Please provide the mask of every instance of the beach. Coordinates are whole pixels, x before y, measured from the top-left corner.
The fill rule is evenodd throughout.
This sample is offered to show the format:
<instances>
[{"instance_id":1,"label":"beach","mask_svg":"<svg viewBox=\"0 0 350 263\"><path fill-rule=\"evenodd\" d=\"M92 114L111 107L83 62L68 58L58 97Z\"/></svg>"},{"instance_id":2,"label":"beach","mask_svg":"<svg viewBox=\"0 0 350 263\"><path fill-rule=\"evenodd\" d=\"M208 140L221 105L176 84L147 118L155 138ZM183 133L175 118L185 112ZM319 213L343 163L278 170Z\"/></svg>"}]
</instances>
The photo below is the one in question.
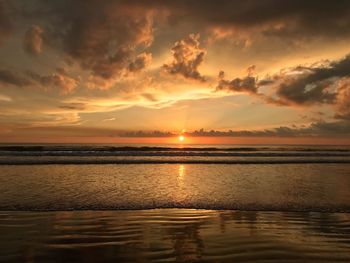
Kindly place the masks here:
<instances>
[{"instance_id":1,"label":"beach","mask_svg":"<svg viewBox=\"0 0 350 263\"><path fill-rule=\"evenodd\" d=\"M139 262L350 262L350 213L286 212L228 211L183 209L153 209L151 210L113 211L77 211L43 212L0 212L1 251L0 262L102 262Z\"/></svg>"},{"instance_id":2,"label":"beach","mask_svg":"<svg viewBox=\"0 0 350 263\"><path fill-rule=\"evenodd\" d=\"M138 262L348 262L350 258L350 150L345 147L273 147L169 148L141 147L51 146L42 147L22 146L1 147L0 152L0 242L1 250L0 261L11 262L65 262L70 261L95 262L102 258L106 261Z\"/></svg>"},{"instance_id":3,"label":"beach","mask_svg":"<svg viewBox=\"0 0 350 263\"><path fill-rule=\"evenodd\" d=\"M59 0L0 0L0 262L54 262L214 262L297 262L350 262L350 1L256 0L241 1L225 0L148 0Z\"/></svg>"}]
</instances>

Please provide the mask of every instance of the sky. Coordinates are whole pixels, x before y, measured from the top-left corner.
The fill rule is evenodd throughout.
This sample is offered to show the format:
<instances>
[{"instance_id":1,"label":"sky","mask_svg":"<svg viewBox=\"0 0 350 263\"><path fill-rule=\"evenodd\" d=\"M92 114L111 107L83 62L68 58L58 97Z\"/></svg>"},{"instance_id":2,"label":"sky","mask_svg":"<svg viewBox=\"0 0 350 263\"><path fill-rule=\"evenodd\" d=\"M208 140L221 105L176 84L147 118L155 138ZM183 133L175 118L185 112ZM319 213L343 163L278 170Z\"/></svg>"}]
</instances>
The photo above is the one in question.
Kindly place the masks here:
<instances>
[{"instance_id":1,"label":"sky","mask_svg":"<svg viewBox=\"0 0 350 263\"><path fill-rule=\"evenodd\" d=\"M131 143L176 143L179 135L184 133L187 143L287 144L350 144L350 1L250 0L241 1L227 0L153 0L97 0L66 0L56 1L34 0L0 0L0 142Z\"/></svg>"}]
</instances>

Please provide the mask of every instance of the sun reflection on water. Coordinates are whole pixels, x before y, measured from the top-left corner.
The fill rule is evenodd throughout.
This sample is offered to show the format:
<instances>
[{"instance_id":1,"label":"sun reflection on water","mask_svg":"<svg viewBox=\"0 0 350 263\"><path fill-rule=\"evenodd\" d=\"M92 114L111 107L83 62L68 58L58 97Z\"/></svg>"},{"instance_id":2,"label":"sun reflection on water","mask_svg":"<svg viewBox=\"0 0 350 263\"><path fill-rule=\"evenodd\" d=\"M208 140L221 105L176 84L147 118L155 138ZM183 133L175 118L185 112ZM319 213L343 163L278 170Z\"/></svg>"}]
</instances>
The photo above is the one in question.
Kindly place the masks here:
<instances>
[{"instance_id":1,"label":"sun reflection on water","mask_svg":"<svg viewBox=\"0 0 350 263\"><path fill-rule=\"evenodd\" d=\"M185 175L185 166L183 165L179 165L178 174L178 178L182 180Z\"/></svg>"}]
</instances>

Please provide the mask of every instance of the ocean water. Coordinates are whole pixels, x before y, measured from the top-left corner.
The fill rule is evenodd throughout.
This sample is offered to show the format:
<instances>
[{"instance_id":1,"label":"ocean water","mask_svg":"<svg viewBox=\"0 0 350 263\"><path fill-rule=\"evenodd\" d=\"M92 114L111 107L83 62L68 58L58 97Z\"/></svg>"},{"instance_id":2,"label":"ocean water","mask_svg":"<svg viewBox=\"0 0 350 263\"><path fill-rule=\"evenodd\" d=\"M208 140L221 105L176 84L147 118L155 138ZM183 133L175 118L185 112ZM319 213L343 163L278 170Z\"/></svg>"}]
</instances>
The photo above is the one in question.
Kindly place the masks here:
<instances>
[{"instance_id":1,"label":"ocean water","mask_svg":"<svg viewBox=\"0 0 350 263\"><path fill-rule=\"evenodd\" d=\"M301 262L350 262L350 213L284 212L230 211L179 209L157 209L155 210L103 211L17 212L0 212L0 262L7 262Z\"/></svg>"},{"instance_id":2,"label":"ocean water","mask_svg":"<svg viewBox=\"0 0 350 263\"><path fill-rule=\"evenodd\" d=\"M241 146L223 145L189 145L182 147L150 145L152 146L127 146L85 145L46 145L42 146L34 145L4 145L0 147L0 164L5 165L20 165L29 164L33 165L46 164L163 164L170 163L183 164L187 163L191 164L265 164L300 163L350 163L350 146Z\"/></svg>"},{"instance_id":3,"label":"ocean water","mask_svg":"<svg viewBox=\"0 0 350 263\"><path fill-rule=\"evenodd\" d=\"M200 146L175 147L171 146L68 145L1 145L0 150L0 248L0 261L26 262L49 261L72 261L95 262L103 256L105 262L118 260L122 262L272 262L350 262L350 147L342 146Z\"/></svg>"}]
</instances>

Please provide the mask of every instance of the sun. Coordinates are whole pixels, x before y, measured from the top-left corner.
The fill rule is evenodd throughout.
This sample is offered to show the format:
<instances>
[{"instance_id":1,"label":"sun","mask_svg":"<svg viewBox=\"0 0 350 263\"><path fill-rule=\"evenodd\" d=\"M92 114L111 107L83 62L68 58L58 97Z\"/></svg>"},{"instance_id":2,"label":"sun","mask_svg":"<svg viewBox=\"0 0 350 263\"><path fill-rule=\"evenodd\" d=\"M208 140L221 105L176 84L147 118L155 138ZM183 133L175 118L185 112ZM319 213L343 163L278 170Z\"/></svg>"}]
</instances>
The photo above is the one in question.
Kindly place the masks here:
<instances>
[{"instance_id":1,"label":"sun","mask_svg":"<svg viewBox=\"0 0 350 263\"><path fill-rule=\"evenodd\" d=\"M178 138L179 141L182 142L185 140L185 137L182 135L181 134Z\"/></svg>"}]
</instances>

